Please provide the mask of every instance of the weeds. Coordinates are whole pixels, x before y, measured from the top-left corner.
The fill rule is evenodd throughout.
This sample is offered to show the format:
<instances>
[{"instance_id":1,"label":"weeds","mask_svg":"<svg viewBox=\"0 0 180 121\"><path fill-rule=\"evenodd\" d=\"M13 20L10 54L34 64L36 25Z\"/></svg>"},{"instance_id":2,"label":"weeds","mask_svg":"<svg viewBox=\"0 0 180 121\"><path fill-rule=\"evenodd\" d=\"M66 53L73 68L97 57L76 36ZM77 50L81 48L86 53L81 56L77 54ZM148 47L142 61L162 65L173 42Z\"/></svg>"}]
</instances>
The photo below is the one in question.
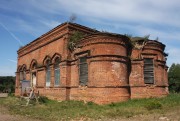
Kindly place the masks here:
<instances>
[{"instance_id":1,"label":"weeds","mask_svg":"<svg viewBox=\"0 0 180 121\"><path fill-rule=\"evenodd\" d=\"M63 101L61 102L50 100L45 97L41 97L39 101L40 102L39 104L31 105L24 107L19 104L23 103L18 98L11 96L7 98L0 99L0 106L2 106L7 107L12 114L17 114L36 118L44 121L55 120L78 120L85 119L85 120L109 118L124 117L128 118L137 115L142 114L157 113L164 112L172 108L179 107L180 107L180 94L170 94L169 96L162 98L140 99L128 100L130 101L118 103L113 103L106 105L99 105L95 104L92 102L85 103L80 101Z\"/></svg>"},{"instance_id":2,"label":"weeds","mask_svg":"<svg viewBox=\"0 0 180 121\"><path fill-rule=\"evenodd\" d=\"M161 109L162 109L162 105L159 101L155 100L153 101L148 102L146 106L144 107L148 110Z\"/></svg>"},{"instance_id":3,"label":"weeds","mask_svg":"<svg viewBox=\"0 0 180 121\"><path fill-rule=\"evenodd\" d=\"M72 51L76 48L77 45L76 45L83 37L84 36L83 33L79 32L80 31L75 31L70 37L68 43L68 48L71 52Z\"/></svg>"}]
</instances>

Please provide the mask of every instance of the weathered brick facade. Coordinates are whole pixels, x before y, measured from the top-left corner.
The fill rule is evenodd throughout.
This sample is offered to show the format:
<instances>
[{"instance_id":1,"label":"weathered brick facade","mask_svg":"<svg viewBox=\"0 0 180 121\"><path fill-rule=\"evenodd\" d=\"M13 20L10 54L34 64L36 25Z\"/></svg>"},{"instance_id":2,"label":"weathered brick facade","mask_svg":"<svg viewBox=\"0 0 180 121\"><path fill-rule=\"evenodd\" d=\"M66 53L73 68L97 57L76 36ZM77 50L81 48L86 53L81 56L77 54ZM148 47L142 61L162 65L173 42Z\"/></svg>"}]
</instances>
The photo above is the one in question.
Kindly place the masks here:
<instances>
[{"instance_id":1,"label":"weathered brick facade","mask_svg":"<svg viewBox=\"0 0 180 121\"><path fill-rule=\"evenodd\" d=\"M29 80L34 87L40 92L40 95L44 95L52 99L63 100L75 100L92 101L99 104L104 104L113 102L124 101L133 98L137 98L158 97L168 95L168 83L167 76L166 55L164 52L165 45L157 41L147 40L144 38L134 38L130 39L126 36L117 34L107 33L100 32L74 23L63 23L57 27L25 46L18 50L18 66L16 74L16 95L21 95L21 80ZM74 45L74 49L70 50L68 47L70 38L77 30L85 35ZM59 66L55 66L58 58L60 60ZM147 64L143 63L147 60Z\"/></svg>"}]
</instances>

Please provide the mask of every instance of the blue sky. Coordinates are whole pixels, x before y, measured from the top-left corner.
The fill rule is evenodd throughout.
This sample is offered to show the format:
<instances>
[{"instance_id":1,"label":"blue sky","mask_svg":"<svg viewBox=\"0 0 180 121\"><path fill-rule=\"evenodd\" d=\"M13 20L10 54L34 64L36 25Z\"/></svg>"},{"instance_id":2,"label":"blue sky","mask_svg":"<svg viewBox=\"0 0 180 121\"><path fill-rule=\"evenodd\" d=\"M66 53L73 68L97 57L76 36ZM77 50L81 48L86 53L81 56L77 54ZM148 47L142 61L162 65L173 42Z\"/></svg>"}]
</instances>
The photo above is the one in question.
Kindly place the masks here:
<instances>
[{"instance_id":1,"label":"blue sky","mask_svg":"<svg viewBox=\"0 0 180 121\"><path fill-rule=\"evenodd\" d=\"M1 39L0 50L0 76L15 75L17 63L17 50L22 46L27 44L58 25L69 20L69 17L73 14L75 14L77 18L75 22L101 31L105 31L122 34L130 34L134 36L144 36L150 34L150 39L155 39L158 37L160 41L166 45L166 52L170 55L168 56L167 65L169 66L173 63L180 63L180 55L179 57L180 50L179 45L180 47L180 0L0 0L0 35Z\"/></svg>"}]
</instances>

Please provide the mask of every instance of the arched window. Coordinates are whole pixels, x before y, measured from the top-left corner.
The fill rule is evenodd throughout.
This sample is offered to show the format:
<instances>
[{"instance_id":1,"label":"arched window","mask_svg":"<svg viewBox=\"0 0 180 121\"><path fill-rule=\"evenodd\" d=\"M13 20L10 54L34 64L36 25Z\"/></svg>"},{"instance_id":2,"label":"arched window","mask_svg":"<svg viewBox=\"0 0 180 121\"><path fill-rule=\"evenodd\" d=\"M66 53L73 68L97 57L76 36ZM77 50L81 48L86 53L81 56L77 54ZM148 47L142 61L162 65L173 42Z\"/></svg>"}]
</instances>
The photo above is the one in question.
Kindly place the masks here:
<instances>
[{"instance_id":1,"label":"arched window","mask_svg":"<svg viewBox=\"0 0 180 121\"><path fill-rule=\"evenodd\" d=\"M23 73L24 72L20 71L20 81L24 80L23 79Z\"/></svg>"},{"instance_id":2,"label":"arched window","mask_svg":"<svg viewBox=\"0 0 180 121\"><path fill-rule=\"evenodd\" d=\"M31 62L30 66L31 76L31 85L32 87L36 87L37 85L36 86L37 78L37 65L38 65L36 60L34 58Z\"/></svg>"},{"instance_id":3,"label":"arched window","mask_svg":"<svg viewBox=\"0 0 180 121\"><path fill-rule=\"evenodd\" d=\"M37 64L35 63L33 63L32 68L33 70L37 68Z\"/></svg>"},{"instance_id":4,"label":"arched window","mask_svg":"<svg viewBox=\"0 0 180 121\"><path fill-rule=\"evenodd\" d=\"M55 80L54 85L56 86L60 85L60 69L59 65L60 61L60 58L59 57L55 59L54 72L55 76Z\"/></svg>"},{"instance_id":5,"label":"arched window","mask_svg":"<svg viewBox=\"0 0 180 121\"><path fill-rule=\"evenodd\" d=\"M23 66L20 71L20 81L25 80L26 80L26 68L27 67Z\"/></svg>"},{"instance_id":6,"label":"arched window","mask_svg":"<svg viewBox=\"0 0 180 121\"><path fill-rule=\"evenodd\" d=\"M47 60L46 63L46 87L49 87L50 86L51 74L50 61L51 60Z\"/></svg>"},{"instance_id":7,"label":"arched window","mask_svg":"<svg viewBox=\"0 0 180 121\"><path fill-rule=\"evenodd\" d=\"M26 80L26 68L24 68L23 71L23 80Z\"/></svg>"},{"instance_id":8,"label":"arched window","mask_svg":"<svg viewBox=\"0 0 180 121\"><path fill-rule=\"evenodd\" d=\"M30 67L31 70L35 70L37 67L37 62L34 58L31 62Z\"/></svg>"}]
</instances>

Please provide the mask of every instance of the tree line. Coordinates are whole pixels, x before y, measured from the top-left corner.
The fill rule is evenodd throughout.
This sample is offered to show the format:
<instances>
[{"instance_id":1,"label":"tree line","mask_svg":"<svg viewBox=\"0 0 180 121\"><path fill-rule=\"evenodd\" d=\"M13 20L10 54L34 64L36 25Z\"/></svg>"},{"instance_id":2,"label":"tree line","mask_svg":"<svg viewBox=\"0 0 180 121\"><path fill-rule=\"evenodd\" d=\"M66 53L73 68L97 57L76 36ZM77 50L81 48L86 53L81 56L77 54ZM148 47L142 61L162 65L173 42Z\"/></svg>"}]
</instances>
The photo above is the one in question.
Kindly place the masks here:
<instances>
[{"instance_id":1,"label":"tree line","mask_svg":"<svg viewBox=\"0 0 180 121\"><path fill-rule=\"evenodd\" d=\"M5 92L10 93L14 93L15 91L15 77L13 76L0 76L0 93Z\"/></svg>"},{"instance_id":2,"label":"tree line","mask_svg":"<svg viewBox=\"0 0 180 121\"><path fill-rule=\"evenodd\" d=\"M179 93L180 91L180 64L176 64L174 62L169 69L168 74L169 87L169 91L171 92L175 92Z\"/></svg>"}]
</instances>

